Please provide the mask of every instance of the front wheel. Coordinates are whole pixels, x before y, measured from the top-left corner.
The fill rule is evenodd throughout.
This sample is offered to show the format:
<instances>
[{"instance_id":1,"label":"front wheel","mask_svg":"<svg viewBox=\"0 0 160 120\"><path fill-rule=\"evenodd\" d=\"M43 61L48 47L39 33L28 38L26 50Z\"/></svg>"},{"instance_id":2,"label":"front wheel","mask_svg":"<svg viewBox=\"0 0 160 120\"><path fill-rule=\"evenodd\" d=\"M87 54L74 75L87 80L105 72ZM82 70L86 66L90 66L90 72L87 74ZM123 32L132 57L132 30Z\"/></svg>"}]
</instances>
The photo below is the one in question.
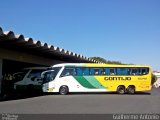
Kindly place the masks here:
<instances>
[{"instance_id":1,"label":"front wheel","mask_svg":"<svg viewBox=\"0 0 160 120\"><path fill-rule=\"evenodd\" d=\"M61 86L59 90L59 93L62 95L66 95L69 91L68 87L66 86Z\"/></svg>"}]
</instances>

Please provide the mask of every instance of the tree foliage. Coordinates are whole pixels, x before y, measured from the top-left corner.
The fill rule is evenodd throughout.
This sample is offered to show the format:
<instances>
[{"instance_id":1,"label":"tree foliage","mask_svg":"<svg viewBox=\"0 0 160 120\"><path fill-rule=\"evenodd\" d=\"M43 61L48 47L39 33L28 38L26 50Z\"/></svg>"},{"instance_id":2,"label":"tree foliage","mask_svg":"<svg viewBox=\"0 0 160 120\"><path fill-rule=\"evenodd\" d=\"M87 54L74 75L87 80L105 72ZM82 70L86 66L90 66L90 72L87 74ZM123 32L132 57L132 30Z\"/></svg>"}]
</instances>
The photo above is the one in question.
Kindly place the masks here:
<instances>
[{"instance_id":1,"label":"tree foliage","mask_svg":"<svg viewBox=\"0 0 160 120\"><path fill-rule=\"evenodd\" d=\"M123 64L119 61L115 61L107 60L103 58L99 57L90 57L90 59L92 59L102 63L109 64Z\"/></svg>"},{"instance_id":2,"label":"tree foliage","mask_svg":"<svg viewBox=\"0 0 160 120\"><path fill-rule=\"evenodd\" d=\"M107 60L103 58L99 57L90 57L90 59L95 60L98 62L107 63Z\"/></svg>"}]
</instances>

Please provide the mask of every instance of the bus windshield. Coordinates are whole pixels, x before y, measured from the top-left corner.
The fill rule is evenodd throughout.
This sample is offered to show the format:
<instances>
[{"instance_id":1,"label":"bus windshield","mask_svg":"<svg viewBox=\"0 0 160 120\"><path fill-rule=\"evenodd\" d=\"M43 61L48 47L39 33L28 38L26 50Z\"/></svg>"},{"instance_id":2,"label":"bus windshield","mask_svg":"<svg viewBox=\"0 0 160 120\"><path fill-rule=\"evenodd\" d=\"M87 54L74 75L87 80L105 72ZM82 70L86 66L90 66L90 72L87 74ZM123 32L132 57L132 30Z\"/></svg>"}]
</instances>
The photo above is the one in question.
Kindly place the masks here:
<instances>
[{"instance_id":1,"label":"bus windshield","mask_svg":"<svg viewBox=\"0 0 160 120\"><path fill-rule=\"evenodd\" d=\"M41 74L42 80L43 78L43 83L46 83L54 80L58 73L61 68L62 67L55 67L47 71L45 71Z\"/></svg>"}]
</instances>

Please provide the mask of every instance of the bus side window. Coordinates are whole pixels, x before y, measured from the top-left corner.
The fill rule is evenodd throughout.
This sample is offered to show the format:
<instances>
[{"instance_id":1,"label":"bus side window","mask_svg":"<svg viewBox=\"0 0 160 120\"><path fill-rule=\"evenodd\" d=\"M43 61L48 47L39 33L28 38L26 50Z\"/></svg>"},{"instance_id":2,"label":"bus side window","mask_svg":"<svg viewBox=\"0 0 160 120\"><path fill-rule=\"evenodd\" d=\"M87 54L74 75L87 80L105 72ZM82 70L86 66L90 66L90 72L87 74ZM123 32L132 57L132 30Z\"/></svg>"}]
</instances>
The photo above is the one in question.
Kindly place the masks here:
<instances>
[{"instance_id":1,"label":"bus side window","mask_svg":"<svg viewBox=\"0 0 160 120\"><path fill-rule=\"evenodd\" d=\"M136 75L137 71L136 68L132 68L132 72L131 75Z\"/></svg>"},{"instance_id":2,"label":"bus side window","mask_svg":"<svg viewBox=\"0 0 160 120\"><path fill-rule=\"evenodd\" d=\"M141 69L139 68L137 68L137 75L141 75Z\"/></svg>"},{"instance_id":3,"label":"bus side window","mask_svg":"<svg viewBox=\"0 0 160 120\"><path fill-rule=\"evenodd\" d=\"M76 67L77 76L89 75L89 68L85 67L78 67L77 69Z\"/></svg>"},{"instance_id":4,"label":"bus side window","mask_svg":"<svg viewBox=\"0 0 160 120\"><path fill-rule=\"evenodd\" d=\"M130 68L128 68L128 75L132 75L132 69Z\"/></svg>"},{"instance_id":5,"label":"bus side window","mask_svg":"<svg viewBox=\"0 0 160 120\"><path fill-rule=\"evenodd\" d=\"M81 76L82 74L82 69L80 68L76 68L76 70L77 76Z\"/></svg>"},{"instance_id":6,"label":"bus side window","mask_svg":"<svg viewBox=\"0 0 160 120\"><path fill-rule=\"evenodd\" d=\"M104 71L105 69L105 75L109 75L110 73L109 68L105 68Z\"/></svg>"},{"instance_id":7,"label":"bus side window","mask_svg":"<svg viewBox=\"0 0 160 120\"><path fill-rule=\"evenodd\" d=\"M106 69L104 68L102 68L101 75L106 75Z\"/></svg>"},{"instance_id":8,"label":"bus side window","mask_svg":"<svg viewBox=\"0 0 160 120\"><path fill-rule=\"evenodd\" d=\"M116 68L110 68L109 70L109 74L112 75L116 75Z\"/></svg>"},{"instance_id":9,"label":"bus side window","mask_svg":"<svg viewBox=\"0 0 160 120\"><path fill-rule=\"evenodd\" d=\"M82 75L86 76L84 75L89 75L89 68L85 67L83 69L82 67L82 72L83 70Z\"/></svg>"},{"instance_id":10,"label":"bus side window","mask_svg":"<svg viewBox=\"0 0 160 120\"><path fill-rule=\"evenodd\" d=\"M94 75L99 75L99 69L94 68Z\"/></svg>"},{"instance_id":11,"label":"bus side window","mask_svg":"<svg viewBox=\"0 0 160 120\"><path fill-rule=\"evenodd\" d=\"M128 69L126 68L117 68L117 74L120 75L128 75Z\"/></svg>"},{"instance_id":12,"label":"bus side window","mask_svg":"<svg viewBox=\"0 0 160 120\"><path fill-rule=\"evenodd\" d=\"M95 72L94 68L90 68L90 75L94 75L94 70Z\"/></svg>"},{"instance_id":13,"label":"bus side window","mask_svg":"<svg viewBox=\"0 0 160 120\"><path fill-rule=\"evenodd\" d=\"M98 75L103 75L103 68L95 68L95 73L93 74Z\"/></svg>"},{"instance_id":14,"label":"bus side window","mask_svg":"<svg viewBox=\"0 0 160 120\"><path fill-rule=\"evenodd\" d=\"M141 72L143 72L140 74L144 75L148 74L149 70L149 68L142 68Z\"/></svg>"},{"instance_id":15,"label":"bus side window","mask_svg":"<svg viewBox=\"0 0 160 120\"><path fill-rule=\"evenodd\" d=\"M139 68L132 68L132 75L141 75L141 69Z\"/></svg>"},{"instance_id":16,"label":"bus side window","mask_svg":"<svg viewBox=\"0 0 160 120\"><path fill-rule=\"evenodd\" d=\"M105 75L105 72L103 68L90 68L90 75Z\"/></svg>"},{"instance_id":17,"label":"bus side window","mask_svg":"<svg viewBox=\"0 0 160 120\"><path fill-rule=\"evenodd\" d=\"M63 73L62 71L61 77L66 76L75 75L76 73L74 68L64 68Z\"/></svg>"},{"instance_id":18,"label":"bus side window","mask_svg":"<svg viewBox=\"0 0 160 120\"><path fill-rule=\"evenodd\" d=\"M100 68L100 73L98 74L102 75L105 75L106 73L104 68Z\"/></svg>"}]
</instances>

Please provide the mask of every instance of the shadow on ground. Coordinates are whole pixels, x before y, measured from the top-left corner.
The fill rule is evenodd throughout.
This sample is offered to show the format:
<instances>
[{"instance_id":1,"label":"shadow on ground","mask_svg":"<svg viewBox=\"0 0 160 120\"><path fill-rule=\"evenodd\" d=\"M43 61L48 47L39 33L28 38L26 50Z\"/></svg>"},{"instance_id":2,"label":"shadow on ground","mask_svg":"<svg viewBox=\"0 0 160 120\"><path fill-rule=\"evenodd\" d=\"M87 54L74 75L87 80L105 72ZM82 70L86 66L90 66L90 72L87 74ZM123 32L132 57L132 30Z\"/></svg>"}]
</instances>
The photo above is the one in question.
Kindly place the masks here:
<instances>
[{"instance_id":1,"label":"shadow on ground","mask_svg":"<svg viewBox=\"0 0 160 120\"><path fill-rule=\"evenodd\" d=\"M15 94L5 94L0 96L0 101L6 101L15 100L24 99L37 97L51 95L60 95L57 93L17 93ZM99 95L97 94L102 95L122 95L120 94L115 93L117 92L107 92L103 93L95 92L86 92L88 93L82 92L78 92L80 93L70 93L67 95ZM123 95L149 95L152 93L148 92L137 92L134 94L129 94L125 93L127 94L122 94Z\"/></svg>"},{"instance_id":2,"label":"shadow on ground","mask_svg":"<svg viewBox=\"0 0 160 120\"><path fill-rule=\"evenodd\" d=\"M101 93L97 92L86 92L88 93L84 92L79 92L81 93L69 93L69 95L98 95L96 94L105 95L151 95L151 93L149 92L137 92L134 94L126 94L128 93L123 94L119 94L115 92L105 92Z\"/></svg>"},{"instance_id":3,"label":"shadow on ground","mask_svg":"<svg viewBox=\"0 0 160 120\"><path fill-rule=\"evenodd\" d=\"M1 101L6 101L15 100L24 99L36 97L41 96L43 96L43 94L29 94L31 95L27 94L13 94L7 95L9 94L3 94L5 95L1 95L0 100Z\"/></svg>"}]
</instances>

